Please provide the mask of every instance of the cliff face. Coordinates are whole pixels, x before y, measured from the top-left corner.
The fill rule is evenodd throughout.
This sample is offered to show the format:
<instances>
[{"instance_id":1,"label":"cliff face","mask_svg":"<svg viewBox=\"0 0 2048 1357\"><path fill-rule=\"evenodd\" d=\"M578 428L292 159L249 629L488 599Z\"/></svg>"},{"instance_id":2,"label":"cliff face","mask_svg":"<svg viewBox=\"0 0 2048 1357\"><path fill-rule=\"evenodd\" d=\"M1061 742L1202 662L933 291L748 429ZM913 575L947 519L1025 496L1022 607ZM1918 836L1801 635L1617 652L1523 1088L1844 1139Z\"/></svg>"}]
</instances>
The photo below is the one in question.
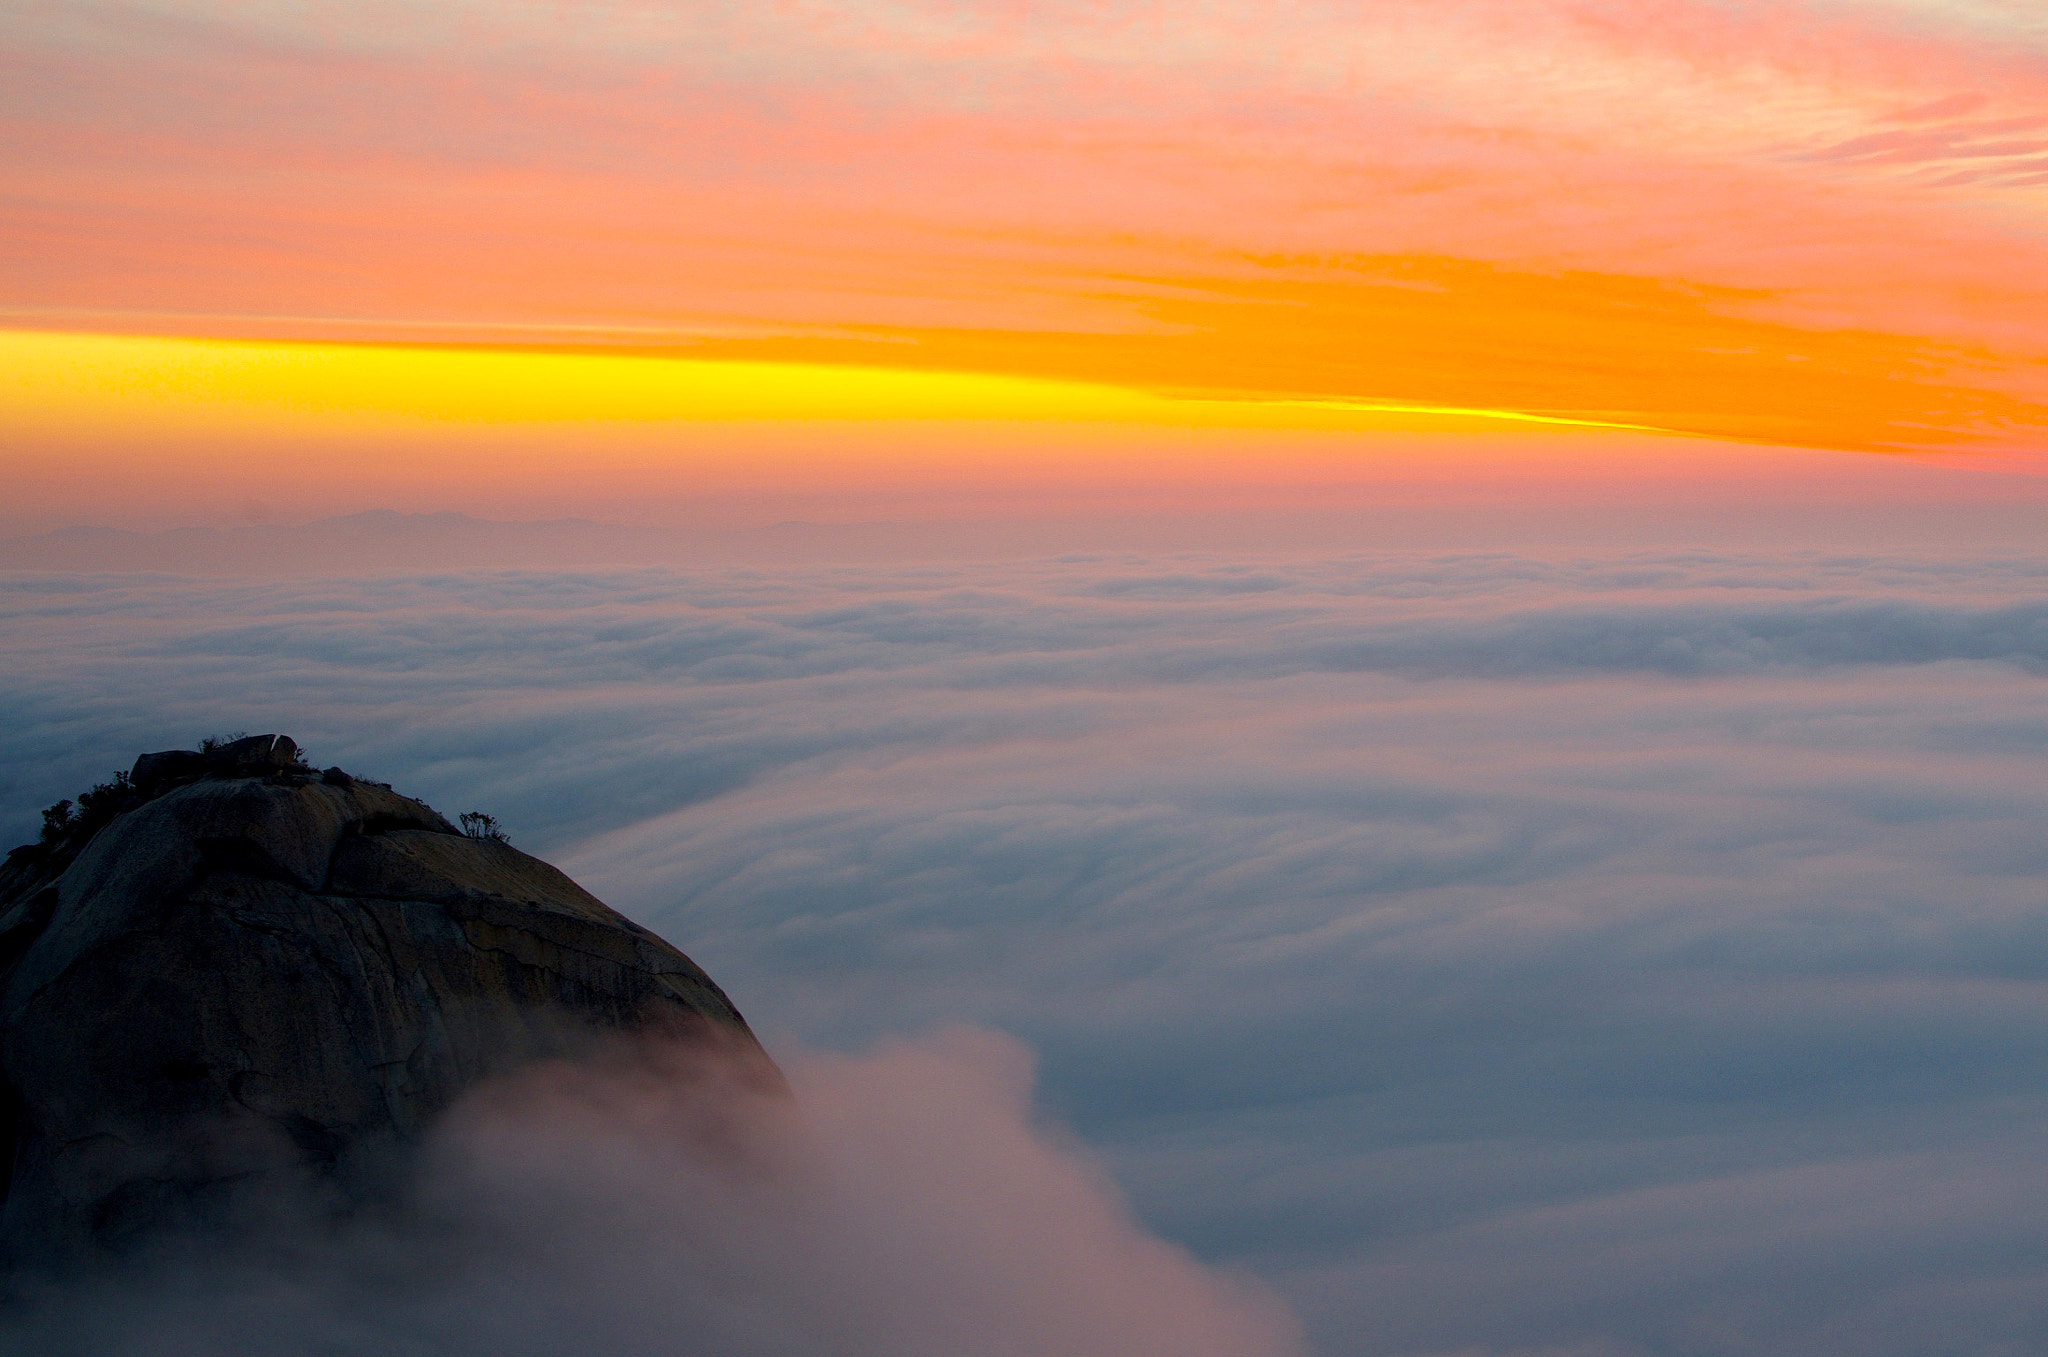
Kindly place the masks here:
<instances>
[{"instance_id":1,"label":"cliff face","mask_svg":"<svg viewBox=\"0 0 2048 1357\"><path fill-rule=\"evenodd\" d=\"M54 1265L124 1245L166 1225L206 1225L271 1183L318 1181L344 1203L374 1190L378 1174L470 1083L538 1058L572 1054L605 1034L655 1032L731 1047L777 1078L726 995L682 952L608 908L554 868L497 840L466 836L428 806L338 771L304 769L290 740L262 735L210 752L143 755L127 783L98 796L91 821L57 825L44 843L11 853L0 877L0 1162L12 1165L0 1207L0 1246L15 1264Z\"/></svg>"}]
</instances>

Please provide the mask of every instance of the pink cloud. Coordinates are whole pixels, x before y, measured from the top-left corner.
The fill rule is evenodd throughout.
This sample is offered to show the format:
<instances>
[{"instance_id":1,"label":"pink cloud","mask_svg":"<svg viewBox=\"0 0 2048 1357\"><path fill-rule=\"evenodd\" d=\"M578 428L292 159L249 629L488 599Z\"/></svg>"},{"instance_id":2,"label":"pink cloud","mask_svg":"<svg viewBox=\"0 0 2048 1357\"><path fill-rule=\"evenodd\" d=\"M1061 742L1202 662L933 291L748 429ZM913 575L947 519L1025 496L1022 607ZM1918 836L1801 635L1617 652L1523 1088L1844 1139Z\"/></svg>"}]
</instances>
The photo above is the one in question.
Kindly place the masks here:
<instances>
[{"instance_id":1,"label":"pink cloud","mask_svg":"<svg viewBox=\"0 0 2048 1357\"><path fill-rule=\"evenodd\" d=\"M174 0L153 6L28 6L0 94L0 163L15 191L0 207L0 307L699 329L748 324L1130 329L1147 323L1104 279L1256 272L1270 255L1423 254L1761 288L1772 315L1818 325L1932 334L2034 352L2048 346L2048 254L2036 192L2048 119L2048 55L2027 43L1881 6L1724 5L1695 0L1225 5L1014 3L591 4L561 15L481 3L447 7L378 0L338 26L283 9Z\"/></svg>"}]
</instances>

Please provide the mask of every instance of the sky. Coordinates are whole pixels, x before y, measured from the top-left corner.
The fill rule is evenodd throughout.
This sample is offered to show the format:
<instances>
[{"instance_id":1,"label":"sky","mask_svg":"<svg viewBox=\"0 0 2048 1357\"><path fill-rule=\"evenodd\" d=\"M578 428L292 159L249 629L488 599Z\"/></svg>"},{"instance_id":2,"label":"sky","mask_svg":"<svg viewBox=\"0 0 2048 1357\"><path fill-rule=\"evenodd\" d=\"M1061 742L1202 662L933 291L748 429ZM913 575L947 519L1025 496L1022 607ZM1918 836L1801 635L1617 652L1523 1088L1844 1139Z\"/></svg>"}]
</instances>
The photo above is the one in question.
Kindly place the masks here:
<instances>
[{"instance_id":1,"label":"sky","mask_svg":"<svg viewBox=\"0 0 2048 1357\"><path fill-rule=\"evenodd\" d=\"M427 1146L417 1229L328 1228L277 1202L242 1255L174 1255L0 1312L0 1353L154 1357L167 1341L264 1357L677 1357L922 1357L1986 1357L2048 1350L2048 775L2048 11L2033 0L437 0L0 0L0 840L33 838L40 810L156 750L265 729L455 814L474 808L713 973L790 1075L798 1110L714 1098L674 1069L544 1069L469 1100ZM732 1120L759 1154L736 1169L706 1149Z\"/></svg>"},{"instance_id":2,"label":"sky","mask_svg":"<svg viewBox=\"0 0 2048 1357\"><path fill-rule=\"evenodd\" d=\"M1730 445L1902 455L2038 475L2048 392L2048 28L2025 0L1507 0L1156 4L905 0L247 3L6 0L0 95L0 398L15 531L63 526L89 491L101 521L161 525L391 508L678 520L772 521L808 491L868 513L995 514L1022 482L1055 498L1118 472L1120 496L1168 506L1230 472L1316 483L1296 497L1365 494L1328 466L1480 457L1479 485L1531 451L1596 484L1611 476L1615 433L1669 435L1627 444L1624 462L1712 459Z\"/></svg>"}]
</instances>

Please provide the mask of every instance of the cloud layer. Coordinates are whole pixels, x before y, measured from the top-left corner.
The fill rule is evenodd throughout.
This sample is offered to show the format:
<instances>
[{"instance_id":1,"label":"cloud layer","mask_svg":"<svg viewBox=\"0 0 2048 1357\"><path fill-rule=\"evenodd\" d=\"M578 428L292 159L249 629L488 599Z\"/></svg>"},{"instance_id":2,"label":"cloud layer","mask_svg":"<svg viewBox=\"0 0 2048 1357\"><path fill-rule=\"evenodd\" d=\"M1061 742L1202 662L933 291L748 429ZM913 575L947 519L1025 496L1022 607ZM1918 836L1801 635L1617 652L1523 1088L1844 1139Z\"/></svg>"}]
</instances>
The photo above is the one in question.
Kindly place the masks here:
<instances>
[{"instance_id":1,"label":"cloud layer","mask_svg":"<svg viewBox=\"0 0 2048 1357\"><path fill-rule=\"evenodd\" d=\"M1299 1349L1285 1309L1247 1281L1223 1278L1137 1228L1101 1171L1030 1120L1031 1057L1014 1042L985 1033L956 1032L920 1045L894 1045L862 1059L797 1057L790 1063L797 1103L766 1097L697 1051L632 1050L594 1068L539 1067L475 1093L451 1113L427 1151L410 1213L337 1226L271 1217L231 1252L182 1240L112 1276L40 1291L26 1310L0 1318L0 1351L88 1357L219 1351L259 1357L547 1357L596 1351L626 1357L797 1357L826 1352L862 1357L1288 1357Z\"/></svg>"},{"instance_id":2,"label":"cloud layer","mask_svg":"<svg viewBox=\"0 0 2048 1357\"><path fill-rule=\"evenodd\" d=\"M284 728L330 760L461 810L481 807L608 900L671 936L715 973L776 1049L848 1052L962 1023L1010 1034L1043 1057L1042 1103L1100 1153L1147 1227L1213 1261L1253 1270L1291 1299L1318 1351L1897 1355L2030 1349L2048 1337L2043 1027L2048 1026L2046 566L2036 555L1573 552L1537 554L1095 555L1008 564L454 573L262 583L42 574L6 583L0 769L18 838L42 805L152 748L226 728ZM897 1048L876 1070L955 1058Z\"/></svg>"}]
</instances>

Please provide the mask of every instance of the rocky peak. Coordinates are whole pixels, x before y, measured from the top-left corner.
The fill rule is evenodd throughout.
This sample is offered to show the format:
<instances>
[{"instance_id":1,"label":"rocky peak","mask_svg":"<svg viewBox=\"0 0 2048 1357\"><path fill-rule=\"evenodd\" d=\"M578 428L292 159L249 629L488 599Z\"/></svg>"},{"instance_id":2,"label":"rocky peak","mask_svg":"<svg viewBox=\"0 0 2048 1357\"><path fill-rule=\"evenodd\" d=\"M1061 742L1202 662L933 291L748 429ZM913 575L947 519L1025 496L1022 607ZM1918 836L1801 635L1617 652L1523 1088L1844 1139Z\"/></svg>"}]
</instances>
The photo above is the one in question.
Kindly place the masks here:
<instances>
[{"instance_id":1,"label":"rocky peak","mask_svg":"<svg viewBox=\"0 0 2048 1357\"><path fill-rule=\"evenodd\" d=\"M131 783L146 797L172 786L206 777L247 777L303 771L307 767L295 741L286 735L264 734L205 744L195 751L175 750L140 755L128 777Z\"/></svg>"},{"instance_id":2,"label":"rocky peak","mask_svg":"<svg viewBox=\"0 0 2048 1357\"><path fill-rule=\"evenodd\" d=\"M685 955L497 835L465 835L430 806L335 768L314 772L288 736L265 735L140 756L132 770L47 816L43 841L14 851L0 870L0 1164L13 1166L0 1190L0 1243L16 1265L63 1265L170 1229L218 1226L265 1184L319 1182L343 1206L362 1199L462 1089L534 1059L572 1055L607 1037L652 1033L736 1052L772 1084L780 1080L725 994Z\"/></svg>"},{"instance_id":3,"label":"rocky peak","mask_svg":"<svg viewBox=\"0 0 2048 1357\"><path fill-rule=\"evenodd\" d=\"M131 770L46 809L41 840L10 850L0 874L0 900L19 890L25 878L59 872L112 820L175 788L204 779L307 776L312 773L294 740L285 735L268 734L206 740L197 750L174 750L140 754ZM327 770L325 776L340 783L352 780L338 768Z\"/></svg>"}]
</instances>

